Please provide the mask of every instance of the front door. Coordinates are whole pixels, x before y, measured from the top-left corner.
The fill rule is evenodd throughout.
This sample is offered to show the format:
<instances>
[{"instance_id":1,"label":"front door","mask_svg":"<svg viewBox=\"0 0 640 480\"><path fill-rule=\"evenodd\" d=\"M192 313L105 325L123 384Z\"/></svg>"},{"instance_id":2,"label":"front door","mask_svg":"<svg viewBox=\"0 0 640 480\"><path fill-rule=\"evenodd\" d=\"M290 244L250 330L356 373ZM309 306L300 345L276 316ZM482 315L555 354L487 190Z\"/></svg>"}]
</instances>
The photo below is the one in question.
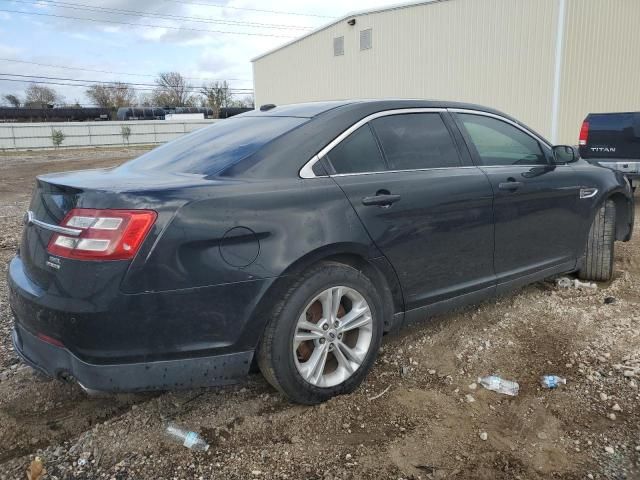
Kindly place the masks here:
<instances>
[{"instance_id":1,"label":"front door","mask_svg":"<svg viewBox=\"0 0 640 480\"><path fill-rule=\"evenodd\" d=\"M395 268L403 290L407 311L457 295L495 286L493 255L492 190L487 178L481 170L471 164L467 154L463 157L444 119L439 112L403 113L387 113L361 126L328 153L327 159L334 172L332 176L344 192L375 243Z\"/></svg>"},{"instance_id":2,"label":"front door","mask_svg":"<svg viewBox=\"0 0 640 480\"><path fill-rule=\"evenodd\" d=\"M576 247L582 244L579 238L584 221L580 216L578 205L580 187L572 168L567 165L553 165L551 149L522 128L505 120L479 113L455 113L455 117L467 140L475 162L489 178L494 192L495 246L495 270L500 283L555 268L567 270L572 268L580 254Z\"/></svg>"}]
</instances>

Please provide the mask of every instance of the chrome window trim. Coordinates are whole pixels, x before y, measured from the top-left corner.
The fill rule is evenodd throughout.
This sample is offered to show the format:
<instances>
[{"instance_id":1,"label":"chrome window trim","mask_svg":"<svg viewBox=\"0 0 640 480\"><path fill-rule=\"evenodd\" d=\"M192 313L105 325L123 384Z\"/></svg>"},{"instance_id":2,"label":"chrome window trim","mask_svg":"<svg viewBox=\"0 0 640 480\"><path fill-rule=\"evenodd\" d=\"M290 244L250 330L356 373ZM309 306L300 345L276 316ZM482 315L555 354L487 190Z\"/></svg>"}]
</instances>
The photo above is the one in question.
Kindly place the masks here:
<instances>
[{"instance_id":1,"label":"chrome window trim","mask_svg":"<svg viewBox=\"0 0 640 480\"><path fill-rule=\"evenodd\" d=\"M566 164L509 164L505 165L479 165L479 168L484 169L508 168L519 167L532 167L530 168L539 167L552 166L555 168L561 168L559 167L567 168L567 167L571 168L571 166Z\"/></svg>"},{"instance_id":2,"label":"chrome window trim","mask_svg":"<svg viewBox=\"0 0 640 480\"><path fill-rule=\"evenodd\" d=\"M387 170L371 172L362 172L326 175L316 175L313 171L313 166L353 132L365 124L377 118L394 115L417 113L440 113L444 112L457 113L463 113L491 117L505 122L517 128L535 139L542 144L551 149L552 147L547 141L532 132L518 123L500 115L480 110L453 108L421 108L407 108L387 110L374 113L367 116L355 123L345 130L310 159L299 171L299 177L303 179L335 177L389 173L438 170L456 168L477 168L477 166L441 167L419 169L397 170ZM533 164L531 165L519 165L522 166L539 166L542 164ZM495 167L505 167L503 166L492 166Z\"/></svg>"},{"instance_id":3,"label":"chrome window trim","mask_svg":"<svg viewBox=\"0 0 640 480\"><path fill-rule=\"evenodd\" d=\"M321 159L316 155L305 164L299 172L299 176L304 179L313 178L318 178L327 177L327 175L316 175L313 171L313 166Z\"/></svg>"},{"instance_id":4,"label":"chrome window trim","mask_svg":"<svg viewBox=\"0 0 640 480\"><path fill-rule=\"evenodd\" d=\"M36 219L34 213L31 211L27 211L26 215L24 220L26 225L35 225L41 228L58 233L73 236L79 236L83 231L79 229L70 228L46 223Z\"/></svg>"},{"instance_id":5,"label":"chrome window trim","mask_svg":"<svg viewBox=\"0 0 640 480\"><path fill-rule=\"evenodd\" d=\"M445 170L449 170L456 169L454 170L465 169L478 169L474 166L461 165L454 167L436 167L417 169L391 170L386 170L369 172L365 172L347 173L330 175L330 177L344 177L351 176L368 175L383 174L392 173L415 172L424 172Z\"/></svg>"},{"instance_id":6,"label":"chrome window trim","mask_svg":"<svg viewBox=\"0 0 640 480\"><path fill-rule=\"evenodd\" d=\"M451 108L446 110L450 111L448 112L455 113L472 114L494 118L505 122L517 128L530 136L534 138L539 142L551 149L552 145L544 139L535 134L520 124L514 121L500 115L489 112L480 111L476 110L468 109Z\"/></svg>"}]
</instances>

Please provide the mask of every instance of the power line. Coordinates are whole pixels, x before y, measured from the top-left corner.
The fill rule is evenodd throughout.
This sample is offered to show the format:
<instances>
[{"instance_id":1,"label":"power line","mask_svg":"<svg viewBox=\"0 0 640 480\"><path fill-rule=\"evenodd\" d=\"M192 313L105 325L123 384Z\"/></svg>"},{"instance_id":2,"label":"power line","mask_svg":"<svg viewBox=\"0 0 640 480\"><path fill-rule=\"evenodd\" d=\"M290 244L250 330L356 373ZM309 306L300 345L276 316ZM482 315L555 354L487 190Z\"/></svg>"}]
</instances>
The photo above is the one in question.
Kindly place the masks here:
<instances>
[{"instance_id":1,"label":"power line","mask_svg":"<svg viewBox=\"0 0 640 480\"><path fill-rule=\"evenodd\" d=\"M225 5L204 3L182 0L163 0L163 1L175 3L193 5L204 6L216 8L239 10L251 11L265 13L269 13L285 15L300 16L322 18L337 18L331 16L316 14L312 14L299 12L283 11L260 9L244 7L237 7Z\"/></svg>"},{"instance_id":2,"label":"power line","mask_svg":"<svg viewBox=\"0 0 640 480\"><path fill-rule=\"evenodd\" d=\"M25 15L44 16L49 17L71 19L99 23L105 23L126 25L139 27L162 28L174 30L194 31L199 32L254 36L288 38L295 38L290 35L283 35L262 33L242 32L200 29L188 27L182 27L162 25L155 25L151 24L127 22L103 19L99 19L84 17L79 17L53 14L49 14L37 12L28 12L5 9L0 9L0 12L16 13Z\"/></svg>"},{"instance_id":3,"label":"power line","mask_svg":"<svg viewBox=\"0 0 640 480\"><path fill-rule=\"evenodd\" d=\"M82 87L86 88L91 86L91 84L73 83L65 83L50 81L44 81L30 80L18 79L0 78L0 82L11 82L26 83L40 85L52 85L61 86ZM233 89L229 89L230 94L243 95L250 95L253 91L246 90L240 91ZM129 87L131 90L138 91L146 91L148 92L156 90L153 88ZM200 90L192 87L190 88L185 88L184 92L195 93L200 93Z\"/></svg>"},{"instance_id":4,"label":"power line","mask_svg":"<svg viewBox=\"0 0 640 480\"><path fill-rule=\"evenodd\" d=\"M81 10L85 10L93 12L132 16L153 17L172 20L183 20L192 22L220 24L231 26L241 26L251 28L287 29L296 30L310 30L311 27L298 26L294 25L275 24L217 19L193 16L188 16L131 10L116 8L109 8L77 3L66 2L54 0L10 0L14 3L34 4L39 5L45 4L67 9Z\"/></svg>"},{"instance_id":5,"label":"power line","mask_svg":"<svg viewBox=\"0 0 640 480\"><path fill-rule=\"evenodd\" d=\"M0 61L14 62L39 66L69 70L82 71L88 71L98 73L104 73L118 75L123 75L145 77L155 77L158 75L148 74L144 74L125 72L121 72L104 70L92 69L77 67L73 67L41 63L22 60L4 58L0 58ZM222 79L203 77L182 77L190 80L213 81L222 81ZM228 81L232 80L237 81L247 81L247 79L229 78Z\"/></svg>"},{"instance_id":6,"label":"power line","mask_svg":"<svg viewBox=\"0 0 640 480\"><path fill-rule=\"evenodd\" d=\"M112 81L94 80L73 78L55 77L36 75L15 74L9 73L0 73L0 76L8 76L26 78L32 78L50 80L70 81L77 82L86 82L90 84L94 84L111 85L115 83L118 83L129 86L146 86L156 88L159 86L156 82L152 84L148 83L144 83L122 82ZM228 87L231 89L240 91L241 90L246 90L251 91L254 89L242 88L236 88ZM199 87L190 87L194 89Z\"/></svg>"}]
</instances>

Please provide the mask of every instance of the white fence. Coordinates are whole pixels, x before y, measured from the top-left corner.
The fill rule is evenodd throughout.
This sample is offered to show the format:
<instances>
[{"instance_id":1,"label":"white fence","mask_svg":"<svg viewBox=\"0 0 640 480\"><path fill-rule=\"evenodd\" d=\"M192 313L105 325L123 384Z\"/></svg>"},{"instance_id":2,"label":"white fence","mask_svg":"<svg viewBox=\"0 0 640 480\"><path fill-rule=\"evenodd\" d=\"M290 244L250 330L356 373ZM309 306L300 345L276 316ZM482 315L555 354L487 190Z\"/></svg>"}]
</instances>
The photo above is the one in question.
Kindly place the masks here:
<instances>
[{"instance_id":1,"label":"white fence","mask_svg":"<svg viewBox=\"0 0 640 480\"><path fill-rule=\"evenodd\" d=\"M109 146L126 145L161 144L209 125L220 120L186 120L174 121L151 120L147 121L116 121L72 122L28 123L0 123L0 150L40 149L55 148L51 134L56 130L62 131L64 138L59 148L73 147ZM125 134L129 131L128 139Z\"/></svg>"}]
</instances>

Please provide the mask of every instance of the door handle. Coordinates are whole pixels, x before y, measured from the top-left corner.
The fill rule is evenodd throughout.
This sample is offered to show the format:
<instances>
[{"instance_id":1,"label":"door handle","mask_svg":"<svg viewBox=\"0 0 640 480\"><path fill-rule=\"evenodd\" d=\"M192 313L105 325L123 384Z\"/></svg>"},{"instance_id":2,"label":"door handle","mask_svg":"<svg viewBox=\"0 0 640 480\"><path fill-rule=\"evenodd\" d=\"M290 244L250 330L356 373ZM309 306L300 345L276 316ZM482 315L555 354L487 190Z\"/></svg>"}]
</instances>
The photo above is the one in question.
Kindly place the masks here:
<instances>
[{"instance_id":1,"label":"door handle","mask_svg":"<svg viewBox=\"0 0 640 480\"><path fill-rule=\"evenodd\" d=\"M401 199L401 195L385 194L377 194L379 195L364 197L362 199L362 204L366 206L389 206L394 203Z\"/></svg>"},{"instance_id":2,"label":"door handle","mask_svg":"<svg viewBox=\"0 0 640 480\"><path fill-rule=\"evenodd\" d=\"M522 182L514 181L509 181L507 182L500 182L498 186L499 190L514 191L520 188L523 184Z\"/></svg>"}]
</instances>

